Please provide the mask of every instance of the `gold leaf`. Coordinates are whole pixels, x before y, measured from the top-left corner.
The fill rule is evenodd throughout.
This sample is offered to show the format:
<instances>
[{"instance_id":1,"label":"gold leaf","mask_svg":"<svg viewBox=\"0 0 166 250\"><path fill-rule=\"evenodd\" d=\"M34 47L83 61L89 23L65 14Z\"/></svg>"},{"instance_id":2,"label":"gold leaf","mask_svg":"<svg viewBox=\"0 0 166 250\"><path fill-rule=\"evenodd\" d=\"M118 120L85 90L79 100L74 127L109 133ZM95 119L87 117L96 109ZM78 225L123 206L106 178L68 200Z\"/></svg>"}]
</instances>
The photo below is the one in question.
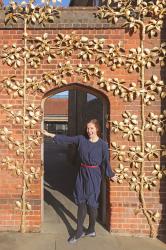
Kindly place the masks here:
<instances>
[{"instance_id":1,"label":"gold leaf","mask_svg":"<svg viewBox=\"0 0 166 250\"><path fill-rule=\"evenodd\" d=\"M22 207L20 206L22 206L20 201L17 201L15 202L17 207L20 208Z\"/></svg>"},{"instance_id":2,"label":"gold leaf","mask_svg":"<svg viewBox=\"0 0 166 250\"><path fill-rule=\"evenodd\" d=\"M5 129L3 129L6 135L9 131L6 127L3 128Z\"/></svg>"},{"instance_id":3,"label":"gold leaf","mask_svg":"<svg viewBox=\"0 0 166 250\"><path fill-rule=\"evenodd\" d=\"M158 79L159 78L155 75L154 76L153 74L152 79L155 83Z\"/></svg>"},{"instance_id":4,"label":"gold leaf","mask_svg":"<svg viewBox=\"0 0 166 250\"><path fill-rule=\"evenodd\" d=\"M81 37L80 41L84 43L86 43L88 40L88 38L84 36L82 37Z\"/></svg>"},{"instance_id":5,"label":"gold leaf","mask_svg":"<svg viewBox=\"0 0 166 250\"><path fill-rule=\"evenodd\" d=\"M135 184L131 184L130 187L131 192L133 190L135 190Z\"/></svg>"},{"instance_id":6,"label":"gold leaf","mask_svg":"<svg viewBox=\"0 0 166 250\"><path fill-rule=\"evenodd\" d=\"M25 126L27 127L30 126L30 120L29 120L25 122Z\"/></svg>"},{"instance_id":7,"label":"gold leaf","mask_svg":"<svg viewBox=\"0 0 166 250\"><path fill-rule=\"evenodd\" d=\"M115 25L118 21L118 18L116 17L117 16L113 17L113 22Z\"/></svg>"},{"instance_id":8,"label":"gold leaf","mask_svg":"<svg viewBox=\"0 0 166 250\"><path fill-rule=\"evenodd\" d=\"M17 168L13 165L9 165L8 168L10 170L15 170Z\"/></svg>"},{"instance_id":9,"label":"gold leaf","mask_svg":"<svg viewBox=\"0 0 166 250\"><path fill-rule=\"evenodd\" d=\"M160 179L162 178L162 173L160 171L157 176L159 180Z\"/></svg>"},{"instance_id":10,"label":"gold leaf","mask_svg":"<svg viewBox=\"0 0 166 250\"><path fill-rule=\"evenodd\" d=\"M146 189L148 189L148 184L145 184L144 187Z\"/></svg>"},{"instance_id":11,"label":"gold leaf","mask_svg":"<svg viewBox=\"0 0 166 250\"><path fill-rule=\"evenodd\" d=\"M134 183L135 182L137 181L137 178L133 176L131 179Z\"/></svg>"},{"instance_id":12,"label":"gold leaf","mask_svg":"<svg viewBox=\"0 0 166 250\"><path fill-rule=\"evenodd\" d=\"M34 116L34 112L32 111L30 111L29 114L32 118Z\"/></svg>"},{"instance_id":13,"label":"gold leaf","mask_svg":"<svg viewBox=\"0 0 166 250\"><path fill-rule=\"evenodd\" d=\"M151 148L151 144L150 143L146 143L146 147Z\"/></svg>"},{"instance_id":14,"label":"gold leaf","mask_svg":"<svg viewBox=\"0 0 166 250\"><path fill-rule=\"evenodd\" d=\"M40 130L39 132L38 130L36 133L37 136L40 136L41 134Z\"/></svg>"},{"instance_id":15,"label":"gold leaf","mask_svg":"<svg viewBox=\"0 0 166 250\"><path fill-rule=\"evenodd\" d=\"M0 138L2 139L0 140L4 142L5 140L6 142L6 138L3 134Z\"/></svg>"},{"instance_id":16,"label":"gold leaf","mask_svg":"<svg viewBox=\"0 0 166 250\"><path fill-rule=\"evenodd\" d=\"M128 140L131 141L136 138L132 135L129 135Z\"/></svg>"},{"instance_id":17,"label":"gold leaf","mask_svg":"<svg viewBox=\"0 0 166 250\"><path fill-rule=\"evenodd\" d=\"M151 62L148 62L146 65L148 69L152 66Z\"/></svg>"},{"instance_id":18,"label":"gold leaf","mask_svg":"<svg viewBox=\"0 0 166 250\"><path fill-rule=\"evenodd\" d=\"M32 167L30 169L32 173L35 173L35 169L36 168Z\"/></svg>"},{"instance_id":19,"label":"gold leaf","mask_svg":"<svg viewBox=\"0 0 166 250\"><path fill-rule=\"evenodd\" d=\"M28 203L27 202L26 206L28 210L31 210L32 208L32 206Z\"/></svg>"},{"instance_id":20,"label":"gold leaf","mask_svg":"<svg viewBox=\"0 0 166 250\"><path fill-rule=\"evenodd\" d=\"M106 87L107 91L109 92L111 90L111 86L110 85Z\"/></svg>"},{"instance_id":21,"label":"gold leaf","mask_svg":"<svg viewBox=\"0 0 166 250\"><path fill-rule=\"evenodd\" d=\"M163 129L159 127L160 128L157 128L156 132L159 133L163 131Z\"/></svg>"},{"instance_id":22,"label":"gold leaf","mask_svg":"<svg viewBox=\"0 0 166 250\"><path fill-rule=\"evenodd\" d=\"M153 180L152 183L155 187L157 185L157 181L155 180Z\"/></svg>"},{"instance_id":23,"label":"gold leaf","mask_svg":"<svg viewBox=\"0 0 166 250\"><path fill-rule=\"evenodd\" d=\"M16 123L20 123L21 121L22 120L18 117L15 118Z\"/></svg>"},{"instance_id":24,"label":"gold leaf","mask_svg":"<svg viewBox=\"0 0 166 250\"><path fill-rule=\"evenodd\" d=\"M8 147L11 151L13 148L13 144L9 144Z\"/></svg>"},{"instance_id":25,"label":"gold leaf","mask_svg":"<svg viewBox=\"0 0 166 250\"><path fill-rule=\"evenodd\" d=\"M153 160L154 156L153 158L153 154L149 154L147 158L148 158L149 161Z\"/></svg>"},{"instance_id":26,"label":"gold leaf","mask_svg":"<svg viewBox=\"0 0 166 250\"><path fill-rule=\"evenodd\" d=\"M48 33L44 33L43 38L46 39L48 38Z\"/></svg>"},{"instance_id":27,"label":"gold leaf","mask_svg":"<svg viewBox=\"0 0 166 250\"><path fill-rule=\"evenodd\" d=\"M157 211L154 215L155 218L160 218L160 213L158 212Z\"/></svg>"},{"instance_id":28,"label":"gold leaf","mask_svg":"<svg viewBox=\"0 0 166 250\"><path fill-rule=\"evenodd\" d=\"M136 185L135 190L138 192L140 189L140 185Z\"/></svg>"},{"instance_id":29,"label":"gold leaf","mask_svg":"<svg viewBox=\"0 0 166 250\"><path fill-rule=\"evenodd\" d=\"M155 169L152 173L153 175L157 175L158 173L157 169L156 171Z\"/></svg>"},{"instance_id":30,"label":"gold leaf","mask_svg":"<svg viewBox=\"0 0 166 250\"><path fill-rule=\"evenodd\" d=\"M13 96L14 98L18 97L18 92L14 92Z\"/></svg>"},{"instance_id":31,"label":"gold leaf","mask_svg":"<svg viewBox=\"0 0 166 250\"><path fill-rule=\"evenodd\" d=\"M125 180L126 179L128 178L128 174L126 172L124 175Z\"/></svg>"},{"instance_id":32,"label":"gold leaf","mask_svg":"<svg viewBox=\"0 0 166 250\"><path fill-rule=\"evenodd\" d=\"M21 174L21 170L19 169L18 170L17 168L16 173L18 176Z\"/></svg>"},{"instance_id":33,"label":"gold leaf","mask_svg":"<svg viewBox=\"0 0 166 250\"><path fill-rule=\"evenodd\" d=\"M124 168L123 164L119 164L120 171L121 170L125 169Z\"/></svg>"},{"instance_id":34,"label":"gold leaf","mask_svg":"<svg viewBox=\"0 0 166 250\"><path fill-rule=\"evenodd\" d=\"M34 153L33 155L32 151L29 155L30 158L33 158Z\"/></svg>"},{"instance_id":35,"label":"gold leaf","mask_svg":"<svg viewBox=\"0 0 166 250\"><path fill-rule=\"evenodd\" d=\"M134 210L134 214L136 215L140 213L141 211L141 209L137 208Z\"/></svg>"},{"instance_id":36,"label":"gold leaf","mask_svg":"<svg viewBox=\"0 0 166 250\"><path fill-rule=\"evenodd\" d=\"M117 146L116 142L112 142L112 144L111 142L112 146L116 148Z\"/></svg>"},{"instance_id":37,"label":"gold leaf","mask_svg":"<svg viewBox=\"0 0 166 250\"><path fill-rule=\"evenodd\" d=\"M16 150L16 154L19 155L20 155L20 150L18 150L20 149Z\"/></svg>"},{"instance_id":38,"label":"gold leaf","mask_svg":"<svg viewBox=\"0 0 166 250\"><path fill-rule=\"evenodd\" d=\"M21 61L17 60L16 62L16 66L19 67L21 66Z\"/></svg>"},{"instance_id":39,"label":"gold leaf","mask_svg":"<svg viewBox=\"0 0 166 250\"><path fill-rule=\"evenodd\" d=\"M50 57L49 55L47 60L49 64L50 62L51 64L52 59L51 55Z\"/></svg>"},{"instance_id":40,"label":"gold leaf","mask_svg":"<svg viewBox=\"0 0 166 250\"><path fill-rule=\"evenodd\" d=\"M133 171L133 173L132 171L133 175L137 177L138 175L137 171Z\"/></svg>"}]
</instances>

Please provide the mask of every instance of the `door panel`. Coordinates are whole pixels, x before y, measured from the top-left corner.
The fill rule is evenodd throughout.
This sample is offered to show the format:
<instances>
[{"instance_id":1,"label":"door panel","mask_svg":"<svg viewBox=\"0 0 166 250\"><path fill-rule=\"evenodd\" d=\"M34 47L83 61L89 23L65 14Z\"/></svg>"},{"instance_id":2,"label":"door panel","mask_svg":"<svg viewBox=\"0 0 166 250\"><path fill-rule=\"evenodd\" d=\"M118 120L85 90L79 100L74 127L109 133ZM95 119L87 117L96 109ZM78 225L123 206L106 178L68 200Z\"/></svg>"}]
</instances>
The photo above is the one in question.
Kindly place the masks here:
<instances>
[{"instance_id":1,"label":"door panel","mask_svg":"<svg viewBox=\"0 0 166 250\"><path fill-rule=\"evenodd\" d=\"M89 92L80 90L78 89L72 89L74 90L69 90L69 120L68 127L69 135L73 135L84 134L85 126L88 121L92 119L96 119L99 121L101 128L101 136L105 141L107 137L106 121L106 117L108 112L108 105L105 99L101 96L99 96ZM99 201L98 218L100 222L104 225L106 224L106 182L104 177L104 173L103 171L103 175L101 187L101 191ZM70 148L73 159L73 161L76 156L76 153L74 148L72 147Z\"/></svg>"}]
</instances>

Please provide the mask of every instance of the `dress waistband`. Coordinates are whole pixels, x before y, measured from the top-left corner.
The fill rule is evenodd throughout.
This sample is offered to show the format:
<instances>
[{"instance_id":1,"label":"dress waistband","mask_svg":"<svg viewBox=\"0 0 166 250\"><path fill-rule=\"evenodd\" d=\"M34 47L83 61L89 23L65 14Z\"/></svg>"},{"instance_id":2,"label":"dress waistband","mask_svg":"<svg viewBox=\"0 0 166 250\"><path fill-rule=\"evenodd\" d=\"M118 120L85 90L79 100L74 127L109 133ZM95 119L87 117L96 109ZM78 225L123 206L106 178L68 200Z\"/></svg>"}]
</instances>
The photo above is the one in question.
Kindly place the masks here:
<instances>
[{"instance_id":1,"label":"dress waistband","mask_svg":"<svg viewBox=\"0 0 166 250\"><path fill-rule=\"evenodd\" d=\"M88 165L81 163L81 167L90 168L98 168L98 166L94 166Z\"/></svg>"}]
</instances>

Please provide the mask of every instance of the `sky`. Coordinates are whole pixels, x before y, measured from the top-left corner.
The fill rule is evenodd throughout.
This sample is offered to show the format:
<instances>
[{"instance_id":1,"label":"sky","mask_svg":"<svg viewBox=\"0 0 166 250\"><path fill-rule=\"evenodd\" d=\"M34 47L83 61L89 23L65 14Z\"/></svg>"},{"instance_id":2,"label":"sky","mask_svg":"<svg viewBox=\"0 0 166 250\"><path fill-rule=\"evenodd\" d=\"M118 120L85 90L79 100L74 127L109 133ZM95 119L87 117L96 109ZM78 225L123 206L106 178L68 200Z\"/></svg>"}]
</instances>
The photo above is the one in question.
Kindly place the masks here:
<instances>
[{"instance_id":1,"label":"sky","mask_svg":"<svg viewBox=\"0 0 166 250\"><path fill-rule=\"evenodd\" d=\"M59 5L62 6L67 7L70 1L71 0L62 0L62 3ZM8 4L10 0L3 0L4 4L7 5L8 5ZM38 5L41 1L40 0L36 0L36 2ZM15 0L15 2L21 2L24 0ZM25 1L26 1L27 0L25 0Z\"/></svg>"},{"instance_id":2,"label":"sky","mask_svg":"<svg viewBox=\"0 0 166 250\"><path fill-rule=\"evenodd\" d=\"M51 98L68 98L68 96L69 92L67 91L62 91L64 92L60 92L52 96L49 97Z\"/></svg>"}]
</instances>

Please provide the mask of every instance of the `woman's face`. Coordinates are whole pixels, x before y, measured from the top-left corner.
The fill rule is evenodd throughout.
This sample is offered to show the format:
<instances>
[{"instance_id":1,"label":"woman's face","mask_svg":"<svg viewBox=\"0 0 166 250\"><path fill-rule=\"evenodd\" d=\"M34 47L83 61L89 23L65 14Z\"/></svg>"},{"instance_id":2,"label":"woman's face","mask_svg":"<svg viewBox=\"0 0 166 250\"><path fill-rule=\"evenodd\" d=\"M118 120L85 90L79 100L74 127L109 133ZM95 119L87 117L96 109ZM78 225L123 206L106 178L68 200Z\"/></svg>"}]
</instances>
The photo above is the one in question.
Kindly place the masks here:
<instances>
[{"instance_id":1,"label":"woman's face","mask_svg":"<svg viewBox=\"0 0 166 250\"><path fill-rule=\"evenodd\" d=\"M87 126L87 133L89 138L92 138L97 136L97 129L93 123L88 123Z\"/></svg>"}]
</instances>

